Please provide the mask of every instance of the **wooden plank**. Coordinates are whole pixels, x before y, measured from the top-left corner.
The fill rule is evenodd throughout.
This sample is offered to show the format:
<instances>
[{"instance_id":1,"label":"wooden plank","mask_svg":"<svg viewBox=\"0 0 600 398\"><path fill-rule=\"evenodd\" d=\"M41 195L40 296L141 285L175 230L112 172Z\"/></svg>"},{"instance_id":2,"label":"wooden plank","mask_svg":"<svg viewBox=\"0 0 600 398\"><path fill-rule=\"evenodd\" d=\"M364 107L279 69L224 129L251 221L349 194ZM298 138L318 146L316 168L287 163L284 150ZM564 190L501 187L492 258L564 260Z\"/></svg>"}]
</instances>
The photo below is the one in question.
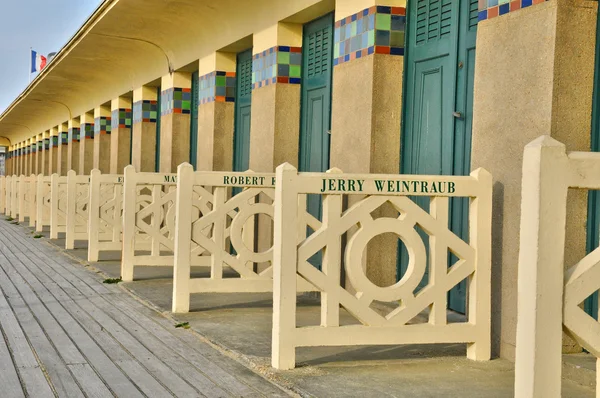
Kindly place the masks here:
<instances>
[{"instance_id":1,"label":"wooden plank","mask_svg":"<svg viewBox=\"0 0 600 398\"><path fill-rule=\"evenodd\" d=\"M0 269L0 281L4 281L2 288L7 296L8 301L13 307L15 314L33 347L39 359L43 363L52 385L58 396L79 398L84 396L66 365L42 329L29 308L25 303L2 269Z\"/></svg>"},{"instance_id":2,"label":"wooden plank","mask_svg":"<svg viewBox=\"0 0 600 398\"><path fill-rule=\"evenodd\" d=\"M136 387L108 357L102 349L98 347L88 334L84 330L56 300L28 269L12 254L6 253L13 266L28 283L32 288L44 304L47 309L55 318L70 337L99 375L107 384L113 392L120 396L135 397L142 397L142 395ZM10 239L5 235L5 239Z\"/></svg>"},{"instance_id":3,"label":"wooden plank","mask_svg":"<svg viewBox=\"0 0 600 398\"><path fill-rule=\"evenodd\" d=\"M4 338L0 338L0 384L4 393L11 397L19 398L25 396L22 386L16 371L15 365L10 354Z\"/></svg>"}]
</instances>

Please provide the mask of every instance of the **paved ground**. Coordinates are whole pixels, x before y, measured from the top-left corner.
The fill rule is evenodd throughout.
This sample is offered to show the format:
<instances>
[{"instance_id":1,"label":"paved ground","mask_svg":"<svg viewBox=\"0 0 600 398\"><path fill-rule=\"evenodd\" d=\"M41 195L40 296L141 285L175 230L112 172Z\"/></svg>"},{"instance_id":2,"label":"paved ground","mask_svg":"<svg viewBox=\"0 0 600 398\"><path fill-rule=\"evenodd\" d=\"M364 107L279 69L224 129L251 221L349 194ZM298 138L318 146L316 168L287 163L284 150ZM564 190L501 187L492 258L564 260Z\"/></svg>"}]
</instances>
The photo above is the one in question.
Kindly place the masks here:
<instances>
[{"instance_id":1,"label":"paved ground","mask_svg":"<svg viewBox=\"0 0 600 398\"><path fill-rule=\"evenodd\" d=\"M85 267L70 259L57 248L30 237L28 230L0 221L0 268L15 269L10 279L15 286L28 285L43 306L32 302L32 308L38 308L39 315L56 321L36 327L24 326L22 319L30 319L14 310L25 335L36 330L59 330L63 340L47 337L35 343L41 345L34 356L41 359L33 362L29 371L17 362L21 380L28 380L32 387L45 384L41 374L52 380L70 380L59 385L76 386L76 392L92 390L85 377L92 377L103 390L121 397L170 394L184 397L198 395L200 391L209 397L230 394L240 396L280 396L285 394L248 369L261 373L280 386L303 396L328 397L513 397L514 367L509 361L472 362L466 359L464 345L375 346L302 348L297 350L298 367L293 371L277 372L270 368L272 300L270 294L200 294L192 296L192 313L173 317L170 313L172 285L170 267L138 267L135 273L137 281L116 286L100 284L103 277L119 277L118 252L104 256L103 261ZM304 297L299 308L299 323L316 322L320 311L314 299ZM563 379L563 398L595 397L594 389ZM0 363L0 384L5 385L3 378L9 378L20 395L13 364L7 361ZM61 361L62 352L80 352L88 366L80 365L88 373L74 372L80 364ZM86 258L85 242L77 242L77 250L67 252L69 258ZM187 322L203 339L198 338L189 330L174 329L175 322ZM14 289L5 293L13 308L22 308L23 303L12 299ZM0 269L0 288L5 289L6 279ZM64 241L51 241L57 247L64 247ZM195 267L193 274L204 274L205 270ZM134 299L125 292L131 291L140 301ZM1 327L6 330L3 314Z\"/></svg>"},{"instance_id":2,"label":"paved ground","mask_svg":"<svg viewBox=\"0 0 600 398\"><path fill-rule=\"evenodd\" d=\"M0 396L4 398L25 397L39 398L56 396L72 398L77 397L229 397L288 396L286 392L234 360L224 355L199 338L190 330L176 329L173 322L134 298L119 286L102 284L104 278L71 260L43 241L34 239L27 229L0 220L0 333Z\"/></svg>"}]
</instances>

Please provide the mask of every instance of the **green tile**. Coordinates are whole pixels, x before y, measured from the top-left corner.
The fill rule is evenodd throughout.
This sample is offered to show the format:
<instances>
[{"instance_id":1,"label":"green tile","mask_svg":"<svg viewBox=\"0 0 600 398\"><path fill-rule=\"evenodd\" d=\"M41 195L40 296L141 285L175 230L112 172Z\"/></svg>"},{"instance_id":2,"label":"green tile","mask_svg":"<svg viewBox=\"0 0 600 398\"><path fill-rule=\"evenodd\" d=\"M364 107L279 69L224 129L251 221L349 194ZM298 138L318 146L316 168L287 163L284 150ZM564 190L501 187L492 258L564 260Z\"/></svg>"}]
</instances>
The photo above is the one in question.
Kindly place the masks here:
<instances>
[{"instance_id":1,"label":"green tile","mask_svg":"<svg viewBox=\"0 0 600 398\"><path fill-rule=\"evenodd\" d=\"M278 64L290 64L290 53L288 52L278 52L277 59Z\"/></svg>"},{"instance_id":2,"label":"green tile","mask_svg":"<svg viewBox=\"0 0 600 398\"><path fill-rule=\"evenodd\" d=\"M352 37L356 36L357 32L357 25L356 21L353 21L351 24L351 37Z\"/></svg>"},{"instance_id":3,"label":"green tile","mask_svg":"<svg viewBox=\"0 0 600 398\"><path fill-rule=\"evenodd\" d=\"M377 31L378 30L391 30L391 15L387 14L376 14L376 22L375 22Z\"/></svg>"},{"instance_id":4,"label":"green tile","mask_svg":"<svg viewBox=\"0 0 600 398\"><path fill-rule=\"evenodd\" d=\"M335 43L334 48L334 58L336 58L340 57L340 47L339 43Z\"/></svg>"},{"instance_id":5,"label":"green tile","mask_svg":"<svg viewBox=\"0 0 600 398\"><path fill-rule=\"evenodd\" d=\"M370 47L374 45L375 41L375 32L376 31L372 30L368 32L368 47Z\"/></svg>"},{"instance_id":6,"label":"green tile","mask_svg":"<svg viewBox=\"0 0 600 398\"><path fill-rule=\"evenodd\" d=\"M191 101L182 101L182 109L186 110L190 110L191 108Z\"/></svg>"},{"instance_id":7,"label":"green tile","mask_svg":"<svg viewBox=\"0 0 600 398\"><path fill-rule=\"evenodd\" d=\"M298 78L302 77L301 76L301 67L298 65L290 65L289 70L289 77Z\"/></svg>"},{"instance_id":8,"label":"green tile","mask_svg":"<svg viewBox=\"0 0 600 398\"><path fill-rule=\"evenodd\" d=\"M404 32L400 31L393 31L391 32L390 41L390 45L393 47L404 47Z\"/></svg>"},{"instance_id":9,"label":"green tile","mask_svg":"<svg viewBox=\"0 0 600 398\"><path fill-rule=\"evenodd\" d=\"M225 87L226 85L226 76L217 76L215 79L215 85L218 87Z\"/></svg>"}]
</instances>

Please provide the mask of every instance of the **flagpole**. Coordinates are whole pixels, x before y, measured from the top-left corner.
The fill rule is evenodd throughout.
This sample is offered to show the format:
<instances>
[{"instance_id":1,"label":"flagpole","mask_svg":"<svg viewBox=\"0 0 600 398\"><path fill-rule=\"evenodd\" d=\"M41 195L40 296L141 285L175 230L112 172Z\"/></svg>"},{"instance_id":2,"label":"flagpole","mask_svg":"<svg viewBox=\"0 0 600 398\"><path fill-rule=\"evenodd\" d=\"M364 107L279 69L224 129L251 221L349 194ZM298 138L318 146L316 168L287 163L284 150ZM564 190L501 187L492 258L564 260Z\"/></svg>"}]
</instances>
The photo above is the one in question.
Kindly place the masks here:
<instances>
[{"instance_id":1,"label":"flagpole","mask_svg":"<svg viewBox=\"0 0 600 398\"><path fill-rule=\"evenodd\" d=\"M29 75L29 83L31 83L31 71L33 67L32 62L32 47L30 47L29 62L30 60Z\"/></svg>"}]
</instances>

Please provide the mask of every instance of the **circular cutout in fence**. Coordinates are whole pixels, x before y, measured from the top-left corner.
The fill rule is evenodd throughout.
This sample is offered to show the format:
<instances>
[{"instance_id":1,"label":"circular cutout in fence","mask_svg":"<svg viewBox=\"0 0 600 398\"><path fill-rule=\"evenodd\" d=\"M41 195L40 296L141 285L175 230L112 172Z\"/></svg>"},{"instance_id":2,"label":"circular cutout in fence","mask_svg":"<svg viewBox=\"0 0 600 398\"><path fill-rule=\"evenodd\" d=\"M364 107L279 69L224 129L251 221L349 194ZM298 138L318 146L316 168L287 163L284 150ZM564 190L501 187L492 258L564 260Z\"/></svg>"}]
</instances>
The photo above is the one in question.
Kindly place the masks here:
<instances>
[{"instance_id":1,"label":"circular cutout in fence","mask_svg":"<svg viewBox=\"0 0 600 398\"><path fill-rule=\"evenodd\" d=\"M274 215L273 206L262 203L258 203L247 206L240 210L233 219L230 228L230 238L233 246L240 257L248 261L257 262L257 263L271 261L272 256L273 246L263 252L255 252L246 245L244 237L244 227L251 217L261 214L267 215L273 219ZM250 240L254 243L254 228L253 227L246 231L246 239Z\"/></svg>"},{"instance_id":2,"label":"circular cutout in fence","mask_svg":"<svg viewBox=\"0 0 600 398\"><path fill-rule=\"evenodd\" d=\"M350 239L346 253L345 266L348 277L353 287L358 291L375 300L388 302L395 301L413 296L414 291L422 280L426 269L426 249L420 236L414 228L414 223L392 218L381 218L361 224L361 228ZM401 239L408 250L409 258L407 269L400 281L390 287L379 287L369 280L362 265L362 260L369 241L375 237L385 233L393 233Z\"/></svg>"}]
</instances>

